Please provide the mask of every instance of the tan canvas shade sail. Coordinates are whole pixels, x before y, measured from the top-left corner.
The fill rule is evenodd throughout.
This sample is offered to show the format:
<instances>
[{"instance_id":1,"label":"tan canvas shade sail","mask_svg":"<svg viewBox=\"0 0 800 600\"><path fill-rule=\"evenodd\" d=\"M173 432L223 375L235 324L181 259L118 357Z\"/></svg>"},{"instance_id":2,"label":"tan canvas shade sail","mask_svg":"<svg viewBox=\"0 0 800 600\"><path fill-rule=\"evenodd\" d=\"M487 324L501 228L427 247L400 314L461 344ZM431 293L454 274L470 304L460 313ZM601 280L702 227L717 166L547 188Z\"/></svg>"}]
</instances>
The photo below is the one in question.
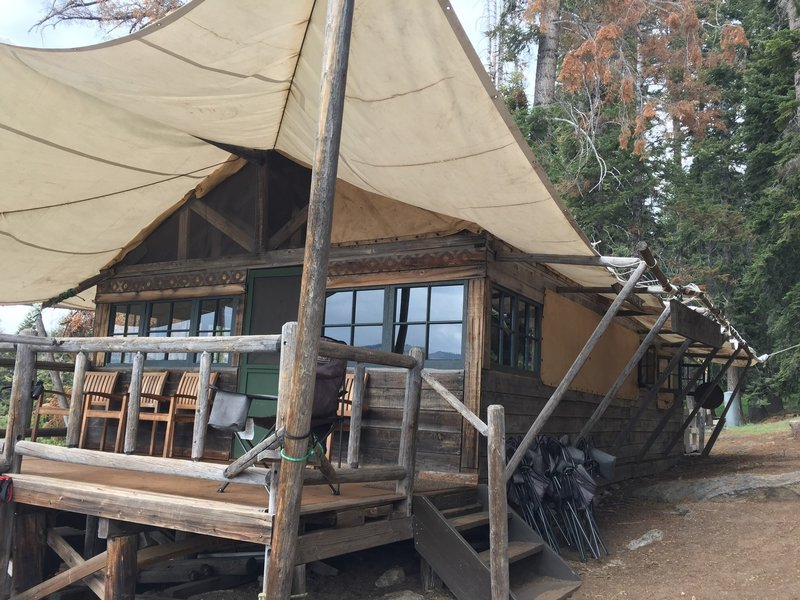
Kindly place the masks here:
<instances>
[{"instance_id":1,"label":"tan canvas shade sail","mask_svg":"<svg viewBox=\"0 0 800 600\"><path fill-rule=\"evenodd\" d=\"M0 250L4 258L0 303L34 302L53 297L109 265L230 154L207 141L249 148L274 149L303 164L311 164L316 127L325 2L305 0L198 0L137 35L83 49L52 51L0 45L0 178L4 187L0 202ZM338 176L365 195L381 196L441 214L443 231L460 222L475 224L526 252L592 255L593 250L543 179L527 146L513 127L448 3L431 0L357 0L356 5ZM612 276L603 268L556 267L585 285L608 284Z\"/></svg>"}]
</instances>

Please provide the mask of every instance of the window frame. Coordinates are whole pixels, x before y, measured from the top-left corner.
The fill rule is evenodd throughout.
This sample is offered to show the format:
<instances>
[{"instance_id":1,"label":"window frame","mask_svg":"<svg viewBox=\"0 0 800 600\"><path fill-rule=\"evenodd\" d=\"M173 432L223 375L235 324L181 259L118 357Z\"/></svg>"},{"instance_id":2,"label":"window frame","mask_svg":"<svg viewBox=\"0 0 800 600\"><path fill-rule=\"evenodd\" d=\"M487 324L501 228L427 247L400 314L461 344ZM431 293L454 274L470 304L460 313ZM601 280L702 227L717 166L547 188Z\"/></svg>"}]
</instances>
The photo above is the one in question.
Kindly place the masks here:
<instances>
[{"instance_id":1,"label":"window frame","mask_svg":"<svg viewBox=\"0 0 800 600\"><path fill-rule=\"evenodd\" d=\"M349 327L349 336L347 343L354 346L355 329L360 326L365 327L378 326L376 322L355 323L356 301L358 292L381 290L384 295L381 328L381 351L394 352L394 343L395 327L400 323L425 326L425 364L432 367L446 369L463 369L465 364L466 345L467 307L468 282L464 280L430 282L417 284L393 284L382 286L335 288L326 290L326 297L338 293L348 292L353 294L350 323L336 323L326 324L327 312L323 313L322 335L330 335L328 329ZM454 360L429 358L430 338L430 325L454 325L459 323L461 330L460 359ZM448 287L451 286L462 286L461 320L431 319L431 289L438 287ZM426 313L424 321L414 320L399 321L395 318L397 303L397 291L405 288L412 289L426 288Z\"/></svg>"},{"instance_id":2,"label":"window frame","mask_svg":"<svg viewBox=\"0 0 800 600\"><path fill-rule=\"evenodd\" d=\"M201 310L203 303L212 301L216 303L214 314L214 323L211 330L202 331L213 334L220 319L221 312L225 307L220 303L226 301L232 310L230 326L223 335L228 336L234 335L239 298L235 296L203 296L205 297L144 301L116 302L109 305L108 337L187 337L201 336ZM145 358L145 364L149 366L182 367L196 367L199 363L199 353L192 352L184 353L172 353L154 352L147 355L156 355L163 358ZM169 336L173 329L172 317L177 303L190 303L189 327L185 336ZM168 305L169 317L165 336L151 336L150 322L155 305ZM106 352L104 364L125 366L132 365L132 352ZM229 366L233 363L231 354L218 352L212 354L212 365L217 366ZM118 314L126 314L126 321L123 333L115 332L115 319ZM139 326L135 335L128 334L131 314L137 315ZM170 359L170 354L184 354L186 358L178 359ZM119 312L119 307L126 307L124 313ZM131 311L133 307L138 307L138 312ZM119 360L112 360L114 355L119 356Z\"/></svg>"},{"instance_id":3,"label":"window frame","mask_svg":"<svg viewBox=\"0 0 800 600\"><path fill-rule=\"evenodd\" d=\"M538 302L499 285L492 284L490 292L490 306L489 349L489 361L492 368L537 376L541 376L542 340L542 327L543 305ZM500 312L497 316L497 347L495 348L494 302L496 293L500 294L498 303L501 307L505 298L509 298L511 302L510 312L512 316L510 328L500 327ZM525 317L523 348L523 366L517 366L517 361L520 330L519 325L519 303L523 305ZM508 346L509 360L505 363L504 342L504 336L510 336ZM529 369L529 356L529 348L533 348L533 358ZM532 312L534 334L529 336Z\"/></svg>"}]
</instances>

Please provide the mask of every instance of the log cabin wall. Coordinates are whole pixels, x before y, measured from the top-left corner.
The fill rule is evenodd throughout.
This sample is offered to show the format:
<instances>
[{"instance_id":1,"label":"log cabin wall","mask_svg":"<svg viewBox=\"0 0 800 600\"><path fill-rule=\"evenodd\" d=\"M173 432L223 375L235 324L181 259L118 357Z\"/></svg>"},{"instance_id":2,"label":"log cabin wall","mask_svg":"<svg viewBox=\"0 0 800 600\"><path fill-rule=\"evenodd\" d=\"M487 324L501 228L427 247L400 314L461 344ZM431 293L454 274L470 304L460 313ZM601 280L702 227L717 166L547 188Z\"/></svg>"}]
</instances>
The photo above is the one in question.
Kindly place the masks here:
<instances>
[{"instance_id":1,"label":"log cabin wall","mask_svg":"<svg viewBox=\"0 0 800 600\"><path fill-rule=\"evenodd\" d=\"M492 355L486 354L480 379L481 415L485 419L487 407L492 404L501 404L505 408L507 436L523 436L556 388L544 384L539 374L513 370L492 364ZM671 418L663 432L642 462L635 459L671 403L672 392L659 394L659 402L643 414L625 444L617 453L616 478L622 479L655 473L674 463L683 451L683 445L678 443L669 456L662 457L663 451L680 427L683 417L680 410ZM523 298L544 304L545 293L553 293L558 287L572 285L544 266L515 262L498 262L493 260L491 252L487 267L489 288L497 286L515 293ZM594 412L605 392L589 393L570 389L541 433L559 436L565 434L575 437ZM590 435L596 448L610 450L619 432L625 428L636 409L646 388L640 388L637 381L638 398L627 393L628 398L616 397ZM596 312L599 321L605 308L604 299L585 295L570 295L570 300ZM623 318L617 318L614 324L626 329L632 329L632 325ZM485 465L485 444L482 444L479 465ZM614 380L621 368L612 374L603 373L604 378ZM590 371L593 367L588 363L583 370ZM483 470L479 476L485 477Z\"/></svg>"}]
</instances>

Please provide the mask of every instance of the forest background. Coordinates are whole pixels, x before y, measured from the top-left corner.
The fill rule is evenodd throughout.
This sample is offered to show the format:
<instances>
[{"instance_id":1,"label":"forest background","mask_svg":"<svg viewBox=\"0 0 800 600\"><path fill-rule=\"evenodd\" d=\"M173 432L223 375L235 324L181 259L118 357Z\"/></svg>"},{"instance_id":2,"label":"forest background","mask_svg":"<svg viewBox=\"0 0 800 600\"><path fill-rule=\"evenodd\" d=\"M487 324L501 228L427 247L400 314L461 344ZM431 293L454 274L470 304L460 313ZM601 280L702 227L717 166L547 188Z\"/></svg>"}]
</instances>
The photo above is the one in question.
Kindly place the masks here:
<instances>
[{"instance_id":1,"label":"forest background","mask_svg":"<svg viewBox=\"0 0 800 600\"><path fill-rule=\"evenodd\" d=\"M701 283L739 331L760 353L772 353L800 342L800 0L485 0L486 67L524 136L583 230L602 254L630 255L638 241L645 241L656 251L663 269L675 283ZM184 0L54 0L34 28L59 27L65 22L90 22L106 31L136 31L183 4ZM754 421L769 414L800 409L800 352L783 352L772 357L749 377L744 401ZM83 315L67 314L55 334L86 332L91 322ZM34 310L19 328L29 327L37 317ZM0 368L0 387L11 374Z\"/></svg>"}]
</instances>

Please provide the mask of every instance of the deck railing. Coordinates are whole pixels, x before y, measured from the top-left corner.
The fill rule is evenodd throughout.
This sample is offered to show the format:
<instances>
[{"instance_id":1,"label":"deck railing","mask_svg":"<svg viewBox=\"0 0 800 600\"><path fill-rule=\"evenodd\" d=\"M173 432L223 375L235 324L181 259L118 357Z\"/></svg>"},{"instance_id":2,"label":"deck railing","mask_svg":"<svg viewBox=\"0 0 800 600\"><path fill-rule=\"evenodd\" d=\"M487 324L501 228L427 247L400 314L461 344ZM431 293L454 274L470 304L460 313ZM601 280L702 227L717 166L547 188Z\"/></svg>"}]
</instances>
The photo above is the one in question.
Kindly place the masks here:
<instances>
[{"instance_id":1,"label":"deck railing","mask_svg":"<svg viewBox=\"0 0 800 600\"><path fill-rule=\"evenodd\" d=\"M485 423L439 382L435 379L434 372L423 369L421 375L422 379L483 436L487 437L488 489L489 511L491 594L492 600L508 599L510 591L510 579L507 549L508 545L508 513L506 480L504 472L506 467L505 450L505 425L504 408L500 405L490 405L487 409L487 423Z\"/></svg>"},{"instance_id":2,"label":"deck railing","mask_svg":"<svg viewBox=\"0 0 800 600\"><path fill-rule=\"evenodd\" d=\"M258 460L274 458L275 468L266 469L239 462L226 466L202 462L209 412L208 387L212 353L281 353L281 365L277 414L277 430L290 407L288 386L295 326L290 323L277 335L164 338L132 337L45 338L22 335L0 335L0 349L16 351L13 382L9 407L9 418L0 468L4 471L18 472L22 456L29 456L57 461L229 482L263 485L266 477L279 467L280 452L259 452ZM133 455L136 441L141 380L144 369L144 355L149 352L175 352L200 353L200 387L192 443L192 461ZM320 356L354 361L356 372L363 373L365 363L407 369L405 401L400 447L396 464L358 468L360 421L364 393L363 384L354 388L348 459L349 468L334 470L333 476L338 483L396 481L396 492L405 496L405 509L410 515L415 465L416 433L420 402L422 351L416 348L407 356L361 348L320 340L319 351ZM130 383L124 455L77 448L83 405L81 393L83 379L89 365L88 354L95 352L128 352L134 354ZM25 441L24 431L32 415L31 386L35 371L36 353L54 351L75 354L74 373L65 447ZM330 478L316 470L308 470L303 483L311 485L328 483Z\"/></svg>"}]
</instances>

